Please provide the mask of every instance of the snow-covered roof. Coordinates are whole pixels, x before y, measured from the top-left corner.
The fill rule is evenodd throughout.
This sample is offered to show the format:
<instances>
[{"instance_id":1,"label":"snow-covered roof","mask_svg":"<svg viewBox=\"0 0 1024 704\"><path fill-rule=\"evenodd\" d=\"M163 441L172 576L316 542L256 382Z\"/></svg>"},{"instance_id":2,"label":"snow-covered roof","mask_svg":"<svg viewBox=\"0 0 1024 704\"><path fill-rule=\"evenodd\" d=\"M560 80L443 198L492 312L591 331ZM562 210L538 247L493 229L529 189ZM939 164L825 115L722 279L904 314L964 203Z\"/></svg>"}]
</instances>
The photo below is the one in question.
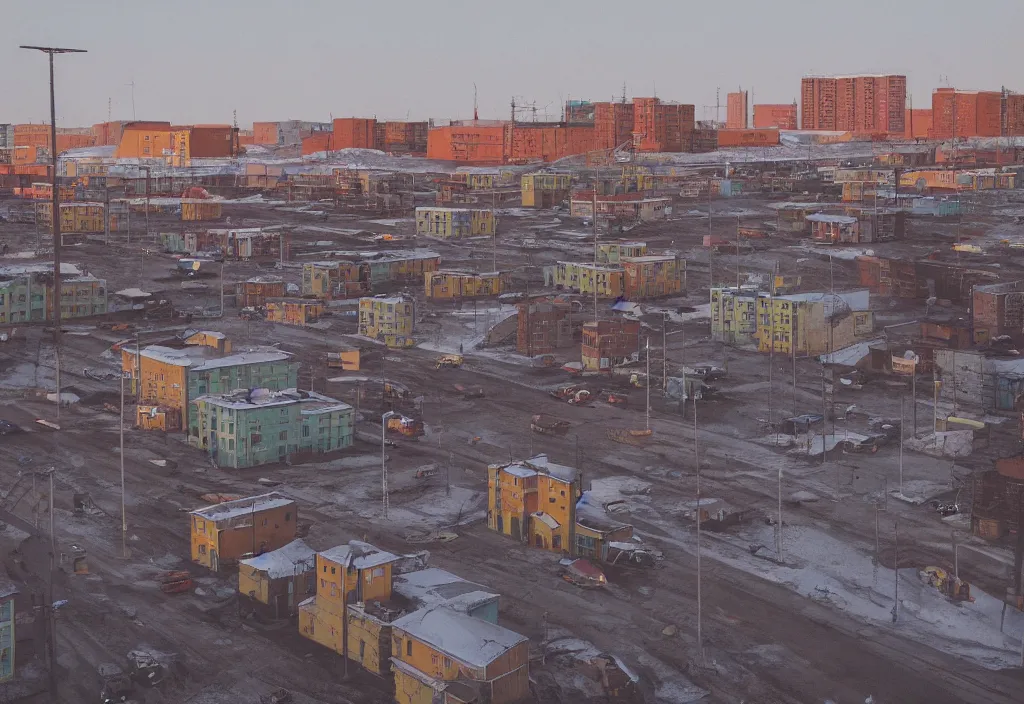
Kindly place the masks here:
<instances>
[{"instance_id":1,"label":"snow-covered roof","mask_svg":"<svg viewBox=\"0 0 1024 704\"><path fill-rule=\"evenodd\" d=\"M499 599L499 594L489 591L484 586L471 582L445 570L437 568L427 568L422 570L396 575L393 581L393 588L395 592L420 606L430 607L444 604L461 611L466 611L483 602Z\"/></svg>"},{"instance_id":2,"label":"snow-covered roof","mask_svg":"<svg viewBox=\"0 0 1024 704\"><path fill-rule=\"evenodd\" d=\"M527 640L525 636L487 621L466 615L442 606L418 610L394 621L392 625L437 650L464 664L474 668L483 668L515 646Z\"/></svg>"},{"instance_id":3,"label":"snow-covered roof","mask_svg":"<svg viewBox=\"0 0 1024 704\"><path fill-rule=\"evenodd\" d=\"M516 477L525 478L533 477L537 475L537 471L520 464L514 464L503 468L503 471Z\"/></svg>"},{"instance_id":4,"label":"snow-covered roof","mask_svg":"<svg viewBox=\"0 0 1024 704\"><path fill-rule=\"evenodd\" d=\"M819 361L828 364L832 364L844 366L856 366L860 361L870 354L870 349L872 345L884 343L884 339L881 338L877 339L869 340L859 342L828 354L819 355Z\"/></svg>"},{"instance_id":5,"label":"snow-covered roof","mask_svg":"<svg viewBox=\"0 0 1024 704\"><path fill-rule=\"evenodd\" d=\"M543 512L536 512L532 514L532 516L546 525L550 530L557 530L560 524L555 518L550 515Z\"/></svg>"},{"instance_id":6,"label":"snow-covered roof","mask_svg":"<svg viewBox=\"0 0 1024 704\"><path fill-rule=\"evenodd\" d=\"M294 504L293 500L275 492L249 497L212 505L192 511L192 514L211 520L217 521L230 519L250 513L259 512Z\"/></svg>"},{"instance_id":7,"label":"snow-covered roof","mask_svg":"<svg viewBox=\"0 0 1024 704\"><path fill-rule=\"evenodd\" d=\"M115 292L114 295L126 298L147 298L153 295L152 293L144 291L136 287L119 290Z\"/></svg>"},{"instance_id":8,"label":"snow-covered roof","mask_svg":"<svg viewBox=\"0 0 1024 704\"><path fill-rule=\"evenodd\" d=\"M203 330L196 330L191 332L188 336L189 338L198 335L202 335L216 339L223 340L221 339L226 339L226 335L222 332Z\"/></svg>"},{"instance_id":9,"label":"snow-covered roof","mask_svg":"<svg viewBox=\"0 0 1024 704\"><path fill-rule=\"evenodd\" d=\"M814 213L816 214L807 215L805 219L811 222L820 222L840 224L853 224L857 222L857 218L848 216Z\"/></svg>"},{"instance_id":10,"label":"snow-covered roof","mask_svg":"<svg viewBox=\"0 0 1024 704\"><path fill-rule=\"evenodd\" d=\"M215 359L210 359L195 367L195 371L204 371L232 366L252 364L263 364L288 360L291 355L280 351L271 352L267 351L251 351L238 353ZM220 333L205 333L215 335Z\"/></svg>"},{"instance_id":11,"label":"snow-covered roof","mask_svg":"<svg viewBox=\"0 0 1024 704\"><path fill-rule=\"evenodd\" d=\"M51 273L54 266L50 263L38 263L36 264L30 264L12 265L0 267L0 276L21 276L31 274L36 274ZM61 276L80 276L83 272L74 264L62 262L60 266Z\"/></svg>"},{"instance_id":12,"label":"snow-covered roof","mask_svg":"<svg viewBox=\"0 0 1024 704\"><path fill-rule=\"evenodd\" d=\"M142 357L173 366L190 367L197 362L200 362L213 351L208 348L200 347L190 347L182 349L172 348L160 345L151 345L142 349L140 353ZM128 353L134 353L133 349L128 349Z\"/></svg>"},{"instance_id":13,"label":"snow-covered roof","mask_svg":"<svg viewBox=\"0 0 1024 704\"><path fill-rule=\"evenodd\" d=\"M641 263L663 262L668 261L675 261L676 257L673 255L666 255L647 255L631 257L622 257L622 261L626 262Z\"/></svg>"},{"instance_id":14,"label":"snow-covered roof","mask_svg":"<svg viewBox=\"0 0 1024 704\"><path fill-rule=\"evenodd\" d=\"M295 575L299 573L315 569L315 556L316 551L311 548L300 538L278 549L252 558L240 560L241 564L267 574L269 579L276 579Z\"/></svg>"},{"instance_id":15,"label":"snow-covered roof","mask_svg":"<svg viewBox=\"0 0 1024 704\"><path fill-rule=\"evenodd\" d=\"M340 545L326 550L320 551L319 555L323 558L342 565L348 565L351 558L351 566L357 569L367 569L383 565L401 559L396 555L379 549L368 543L356 540L352 540L347 544Z\"/></svg>"},{"instance_id":16,"label":"snow-covered roof","mask_svg":"<svg viewBox=\"0 0 1024 704\"><path fill-rule=\"evenodd\" d=\"M525 462L530 466L539 469L563 481L571 481L575 480L578 474L577 470L571 467L551 462L546 454L539 454Z\"/></svg>"}]
</instances>

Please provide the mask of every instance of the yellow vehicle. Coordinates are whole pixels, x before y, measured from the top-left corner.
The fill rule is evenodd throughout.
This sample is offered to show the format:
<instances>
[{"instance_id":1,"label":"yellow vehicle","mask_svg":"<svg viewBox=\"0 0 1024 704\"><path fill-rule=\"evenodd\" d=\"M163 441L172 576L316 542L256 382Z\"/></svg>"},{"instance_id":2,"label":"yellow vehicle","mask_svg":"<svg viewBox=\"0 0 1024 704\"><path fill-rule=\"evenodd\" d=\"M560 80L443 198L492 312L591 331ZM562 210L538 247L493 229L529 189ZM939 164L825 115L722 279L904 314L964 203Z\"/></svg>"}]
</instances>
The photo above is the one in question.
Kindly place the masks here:
<instances>
[{"instance_id":1,"label":"yellow vehicle","mask_svg":"<svg viewBox=\"0 0 1024 704\"><path fill-rule=\"evenodd\" d=\"M424 429L422 421L417 420L400 415L395 415L387 418L387 430L399 433L408 437L418 437L424 435Z\"/></svg>"},{"instance_id":2,"label":"yellow vehicle","mask_svg":"<svg viewBox=\"0 0 1024 704\"><path fill-rule=\"evenodd\" d=\"M440 357L436 360L435 369L447 368L458 368L462 366L464 361L462 355L449 354Z\"/></svg>"}]
</instances>

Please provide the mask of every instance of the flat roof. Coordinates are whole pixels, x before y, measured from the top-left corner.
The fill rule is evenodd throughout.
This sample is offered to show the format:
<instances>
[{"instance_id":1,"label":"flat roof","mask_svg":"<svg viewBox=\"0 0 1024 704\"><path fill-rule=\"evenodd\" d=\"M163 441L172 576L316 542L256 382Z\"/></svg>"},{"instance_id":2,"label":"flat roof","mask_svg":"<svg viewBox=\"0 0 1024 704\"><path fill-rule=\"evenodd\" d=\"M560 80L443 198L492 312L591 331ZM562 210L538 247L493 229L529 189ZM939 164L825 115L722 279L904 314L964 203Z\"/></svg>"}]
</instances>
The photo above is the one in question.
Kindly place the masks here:
<instances>
[{"instance_id":1,"label":"flat roof","mask_svg":"<svg viewBox=\"0 0 1024 704\"><path fill-rule=\"evenodd\" d=\"M219 521L237 517L250 513L268 510L294 504L293 500L275 492L244 498L212 505L192 511L191 514L203 517L209 520Z\"/></svg>"},{"instance_id":2,"label":"flat roof","mask_svg":"<svg viewBox=\"0 0 1024 704\"><path fill-rule=\"evenodd\" d=\"M623 257L622 260L626 262L644 263L648 263L668 261L673 261L677 258L673 255L643 255L645 256L627 257Z\"/></svg>"},{"instance_id":3,"label":"flat roof","mask_svg":"<svg viewBox=\"0 0 1024 704\"><path fill-rule=\"evenodd\" d=\"M363 541L353 540L346 544L340 545L323 551L319 551L319 555L326 559L341 565L348 565L351 558L351 566L357 569L366 569L379 566L399 560L399 556L383 550Z\"/></svg>"},{"instance_id":4,"label":"flat roof","mask_svg":"<svg viewBox=\"0 0 1024 704\"><path fill-rule=\"evenodd\" d=\"M435 568L428 568L394 576L393 587L395 592L421 606L434 606L446 604L460 611L465 611L481 603L500 598L500 595L481 585L471 582L443 569Z\"/></svg>"},{"instance_id":5,"label":"flat roof","mask_svg":"<svg viewBox=\"0 0 1024 704\"><path fill-rule=\"evenodd\" d=\"M822 222L840 224L853 224L858 221L856 217L849 216L826 214L816 214L818 213L806 216L805 220L812 222Z\"/></svg>"},{"instance_id":6,"label":"flat roof","mask_svg":"<svg viewBox=\"0 0 1024 704\"><path fill-rule=\"evenodd\" d=\"M257 389L241 390L226 394L208 394L196 398L216 407L240 410L285 406L296 404L311 404L308 414L323 413L332 410L344 410L352 408L347 404L311 391L300 391L296 389L288 389L281 391L272 391L258 387Z\"/></svg>"},{"instance_id":7,"label":"flat roof","mask_svg":"<svg viewBox=\"0 0 1024 704\"><path fill-rule=\"evenodd\" d=\"M193 369L197 371L202 371L238 365L263 364L288 360L292 356L288 353L279 351L275 352L265 351L246 351L208 360ZM219 333L212 333L202 331L206 334L223 335Z\"/></svg>"},{"instance_id":8,"label":"flat roof","mask_svg":"<svg viewBox=\"0 0 1024 704\"><path fill-rule=\"evenodd\" d=\"M14 276L45 273L52 273L54 266L50 263L11 265L0 267L0 276ZM62 262L60 266L61 276L80 276L83 272L74 264Z\"/></svg>"},{"instance_id":9,"label":"flat roof","mask_svg":"<svg viewBox=\"0 0 1024 704\"><path fill-rule=\"evenodd\" d=\"M443 606L421 609L394 621L392 625L434 648L471 667L483 668L517 645L528 640L525 636L487 621L466 615Z\"/></svg>"}]
</instances>

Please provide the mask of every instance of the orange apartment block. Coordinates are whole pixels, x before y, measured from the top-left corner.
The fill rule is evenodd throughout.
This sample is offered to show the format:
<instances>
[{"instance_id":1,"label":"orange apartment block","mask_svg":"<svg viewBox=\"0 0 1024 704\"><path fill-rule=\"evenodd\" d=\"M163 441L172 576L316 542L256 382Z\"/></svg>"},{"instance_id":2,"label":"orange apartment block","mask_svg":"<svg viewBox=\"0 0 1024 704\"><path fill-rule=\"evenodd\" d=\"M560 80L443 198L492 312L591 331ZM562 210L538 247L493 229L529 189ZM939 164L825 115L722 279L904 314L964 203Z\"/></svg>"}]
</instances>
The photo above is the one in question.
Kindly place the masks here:
<instances>
[{"instance_id":1,"label":"orange apartment block","mask_svg":"<svg viewBox=\"0 0 1024 704\"><path fill-rule=\"evenodd\" d=\"M929 137L933 128L932 113L932 109L907 109L905 113L905 128L904 137L910 139L925 139Z\"/></svg>"},{"instance_id":2,"label":"orange apartment block","mask_svg":"<svg viewBox=\"0 0 1024 704\"><path fill-rule=\"evenodd\" d=\"M238 130L230 125L173 126L167 122L132 122L124 124L115 152L115 158L164 159L176 166L188 166L192 158L229 158L238 155Z\"/></svg>"},{"instance_id":3,"label":"orange apartment block","mask_svg":"<svg viewBox=\"0 0 1024 704\"><path fill-rule=\"evenodd\" d=\"M525 123L514 125L512 131L512 141L507 161L515 164L539 161L549 162L571 155L584 153L595 148L594 127L589 125L565 125L561 123Z\"/></svg>"},{"instance_id":4,"label":"orange apartment block","mask_svg":"<svg viewBox=\"0 0 1024 704\"><path fill-rule=\"evenodd\" d=\"M505 163L510 147L512 128L512 123L469 121L463 124L458 123L429 130L427 144L427 158L436 160L495 165Z\"/></svg>"},{"instance_id":5,"label":"orange apartment block","mask_svg":"<svg viewBox=\"0 0 1024 704\"><path fill-rule=\"evenodd\" d=\"M279 128L277 122L254 122L253 125L254 144L265 145L267 144L274 145L278 144L279 136Z\"/></svg>"},{"instance_id":6,"label":"orange apartment block","mask_svg":"<svg viewBox=\"0 0 1024 704\"><path fill-rule=\"evenodd\" d=\"M632 104L625 102L618 103L608 102L600 102L594 104L595 149L613 149L624 144L631 143L634 124L634 110Z\"/></svg>"},{"instance_id":7,"label":"orange apartment block","mask_svg":"<svg viewBox=\"0 0 1024 704\"><path fill-rule=\"evenodd\" d=\"M375 130L377 122L375 119L357 118L338 118L333 120L333 139L332 150L338 150L349 148L375 149Z\"/></svg>"},{"instance_id":8,"label":"orange apartment block","mask_svg":"<svg viewBox=\"0 0 1024 704\"><path fill-rule=\"evenodd\" d=\"M939 88L932 93L932 130L931 137L937 139L948 139L952 137L995 137L1002 135L1002 108L1003 96L1000 91L960 91L953 88Z\"/></svg>"},{"instance_id":9,"label":"orange apartment block","mask_svg":"<svg viewBox=\"0 0 1024 704\"><path fill-rule=\"evenodd\" d=\"M330 151L333 149L333 132L316 132L306 137L302 138L301 145L301 154L307 155L319 152Z\"/></svg>"},{"instance_id":10,"label":"orange apartment block","mask_svg":"<svg viewBox=\"0 0 1024 704\"><path fill-rule=\"evenodd\" d=\"M634 149L647 152L681 152L690 150L695 123L695 106L672 103L665 103L656 97L644 98L633 98L634 115L633 136Z\"/></svg>"},{"instance_id":11,"label":"orange apartment block","mask_svg":"<svg viewBox=\"0 0 1024 704\"><path fill-rule=\"evenodd\" d=\"M903 134L905 129L906 77L901 75L859 75L835 77L803 77L801 83L801 129L808 130L848 131L861 134Z\"/></svg>"},{"instance_id":12,"label":"orange apartment block","mask_svg":"<svg viewBox=\"0 0 1024 704\"><path fill-rule=\"evenodd\" d=\"M134 158L141 159L162 157L173 150L172 135L172 130L170 122L155 122L137 121L124 123L114 154L115 158Z\"/></svg>"},{"instance_id":13,"label":"orange apartment block","mask_svg":"<svg viewBox=\"0 0 1024 704\"><path fill-rule=\"evenodd\" d=\"M727 113L726 128L731 129L745 129L749 126L748 121L748 93L746 90L727 94Z\"/></svg>"},{"instance_id":14,"label":"orange apartment block","mask_svg":"<svg viewBox=\"0 0 1024 704\"><path fill-rule=\"evenodd\" d=\"M50 128L48 124L19 124L14 126L14 146L32 146L42 148L49 148L51 141Z\"/></svg>"},{"instance_id":15,"label":"orange apartment block","mask_svg":"<svg viewBox=\"0 0 1024 704\"><path fill-rule=\"evenodd\" d=\"M215 572L242 559L278 549L295 540L298 517L298 504L277 492L220 503L190 512L191 560Z\"/></svg>"},{"instance_id":16,"label":"orange apartment block","mask_svg":"<svg viewBox=\"0 0 1024 704\"><path fill-rule=\"evenodd\" d=\"M91 131L94 146L116 146L120 138L122 129L126 123L119 121L98 123L92 126Z\"/></svg>"},{"instance_id":17,"label":"orange apartment block","mask_svg":"<svg viewBox=\"0 0 1024 704\"><path fill-rule=\"evenodd\" d=\"M753 105L753 125L754 129L777 128L781 130L798 130L798 107L796 102L789 104L767 104Z\"/></svg>"}]
</instances>

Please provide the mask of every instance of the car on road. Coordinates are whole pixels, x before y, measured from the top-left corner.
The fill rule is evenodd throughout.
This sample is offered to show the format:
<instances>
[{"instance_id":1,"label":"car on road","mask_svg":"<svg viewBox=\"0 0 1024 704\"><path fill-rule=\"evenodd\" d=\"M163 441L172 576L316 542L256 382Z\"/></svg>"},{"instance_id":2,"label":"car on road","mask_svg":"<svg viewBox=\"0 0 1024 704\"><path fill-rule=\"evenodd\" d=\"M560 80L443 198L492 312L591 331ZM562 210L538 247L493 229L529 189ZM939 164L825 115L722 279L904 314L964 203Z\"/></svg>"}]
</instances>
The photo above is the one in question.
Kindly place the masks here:
<instances>
[{"instance_id":1,"label":"car on road","mask_svg":"<svg viewBox=\"0 0 1024 704\"><path fill-rule=\"evenodd\" d=\"M0 436L21 432L22 430L19 426L6 420L0 419Z\"/></svg>"}]
</instances>

